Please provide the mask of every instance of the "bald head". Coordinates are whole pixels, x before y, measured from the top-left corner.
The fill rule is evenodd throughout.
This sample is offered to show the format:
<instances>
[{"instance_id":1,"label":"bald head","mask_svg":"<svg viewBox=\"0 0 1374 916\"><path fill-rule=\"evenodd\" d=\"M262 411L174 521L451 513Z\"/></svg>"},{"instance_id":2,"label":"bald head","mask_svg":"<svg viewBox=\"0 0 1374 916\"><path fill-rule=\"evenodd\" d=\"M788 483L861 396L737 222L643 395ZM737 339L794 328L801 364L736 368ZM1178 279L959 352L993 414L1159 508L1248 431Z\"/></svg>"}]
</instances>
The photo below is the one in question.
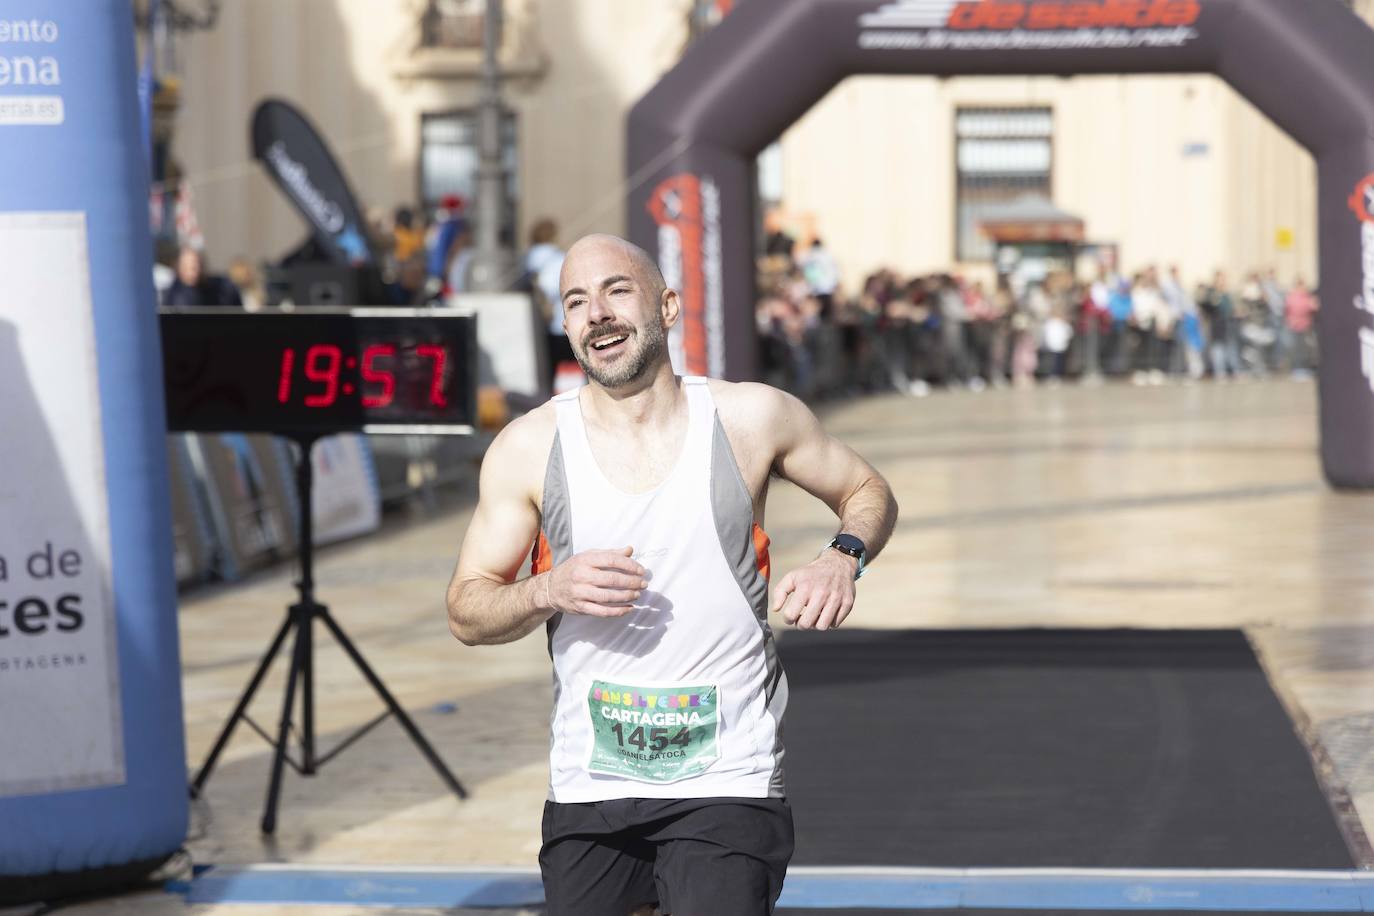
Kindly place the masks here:
<instances>
[{"instance_id":1,"label":"bald head","mask_svg":"<svg viewBox=\"0 0 1374 916\"><path fill-rule=\"evenodd\" d=\"M577 269L591 260L623 264L626 273L636 277L654 302L659 299L666 287L661 271L652 257L642 248L622 238L609 234L591 234L578 239L568 250L560 276L560 288L562 295L567 296L569 277L577 275Z\"/></svg>"},{"instance_id":2,"label":"bald head","mask_svg":"<svg viewBox=\"0 0 1374 916\"><path fill-rule=\"evenodd\" d=\"M563 328L576 357L590 381L606 389L625 389L671 371L665 336L676 323L680 312L677 294L667 289L659 267L644 250L617 236L599 234L582 237L569 248L560 272L560 293L563 310Z\"/></svg>"}]
</instances>

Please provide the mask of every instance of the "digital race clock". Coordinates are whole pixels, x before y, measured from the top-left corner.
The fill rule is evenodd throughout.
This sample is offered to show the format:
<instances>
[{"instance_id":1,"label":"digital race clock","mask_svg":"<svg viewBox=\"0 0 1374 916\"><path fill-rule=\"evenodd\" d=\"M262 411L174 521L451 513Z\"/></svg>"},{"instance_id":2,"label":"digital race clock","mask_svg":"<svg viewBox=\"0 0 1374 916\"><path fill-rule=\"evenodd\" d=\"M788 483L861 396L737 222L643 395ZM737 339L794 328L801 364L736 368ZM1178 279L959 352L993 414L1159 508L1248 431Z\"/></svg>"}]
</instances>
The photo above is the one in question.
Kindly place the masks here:
<instances>
[{"instance_id":1,"label":"digital race clock","mask_svg":"<svg viewBox=\"0 0 1374 916\"><path fill-rule=\"evenodd\" d=\"M476 416L476 318L468 312L445 309L297 309L291 312L250 313L222 308L187 308L160 311L168 424L170 431L227 431L314 435L351 431L379 432L472 433Z\"/></svg>"}]
</instances>

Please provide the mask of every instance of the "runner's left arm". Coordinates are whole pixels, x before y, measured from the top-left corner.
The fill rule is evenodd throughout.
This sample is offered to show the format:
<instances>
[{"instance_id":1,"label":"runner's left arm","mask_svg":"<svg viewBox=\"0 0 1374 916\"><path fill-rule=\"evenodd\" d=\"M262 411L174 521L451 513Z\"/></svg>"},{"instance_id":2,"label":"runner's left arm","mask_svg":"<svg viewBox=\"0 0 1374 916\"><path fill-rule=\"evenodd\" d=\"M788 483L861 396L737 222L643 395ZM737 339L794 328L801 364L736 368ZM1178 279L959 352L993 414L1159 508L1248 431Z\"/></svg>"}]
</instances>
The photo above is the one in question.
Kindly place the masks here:
<instances>
[{"instance_id":1,"label":"runner's left arm","mask_svg":"<svg viewBox=\"0 0 1374 916\"><path fill-rule=\"evenodd\" d=\"M892 490L880 473L850 447L826 433L812 411L796 397L774 390L769 407L770 425L776 436L773 470L825 503L839 517L839 531L863 540L870 563L887 544L899 511ZM800 628L828 629L841 624L852 609L857 560L835 550L823 550L816 560L784 576L774 585L772 607Z\"/></svg>"}]
</instances>

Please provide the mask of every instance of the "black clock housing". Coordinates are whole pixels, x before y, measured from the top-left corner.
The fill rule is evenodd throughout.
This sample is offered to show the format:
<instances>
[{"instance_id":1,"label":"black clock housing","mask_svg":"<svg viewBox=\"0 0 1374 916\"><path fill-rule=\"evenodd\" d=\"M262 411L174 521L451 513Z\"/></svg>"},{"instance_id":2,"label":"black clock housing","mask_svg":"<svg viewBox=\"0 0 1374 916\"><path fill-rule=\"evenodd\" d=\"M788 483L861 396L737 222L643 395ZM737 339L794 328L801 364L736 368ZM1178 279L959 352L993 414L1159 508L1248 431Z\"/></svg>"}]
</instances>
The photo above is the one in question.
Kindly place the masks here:
<instances>
[{"instance_id":1,"label":"black clock housing","mask_svg":"<svg viewBox=\"0 0 1374 916\"><path fill-rule=\"evenodd\" d=\"M289 312L245 312L223 308L161 309L160 314L168 426L174 432L257 432L307 436L343 432L468 434L476 424L477 360L476 319L471 313L450 309L361 308L347 309L299 308Z\"/></svg>"}]
</instances>

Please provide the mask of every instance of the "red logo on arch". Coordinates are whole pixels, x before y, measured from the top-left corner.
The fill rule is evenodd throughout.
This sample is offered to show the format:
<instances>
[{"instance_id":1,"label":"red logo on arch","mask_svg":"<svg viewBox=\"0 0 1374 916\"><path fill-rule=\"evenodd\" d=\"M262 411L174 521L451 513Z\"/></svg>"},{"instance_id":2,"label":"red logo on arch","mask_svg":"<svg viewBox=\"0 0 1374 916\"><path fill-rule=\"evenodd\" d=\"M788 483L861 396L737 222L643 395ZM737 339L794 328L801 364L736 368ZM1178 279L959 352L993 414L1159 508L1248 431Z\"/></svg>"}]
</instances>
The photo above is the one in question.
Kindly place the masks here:
<instances>
[{"instance_id":1,"label":"red logo on arch","mask_svg":"<svg viewBox=\"0 0 1374 916\"><path fill-rule=\"evenodd\" d=\"M685 172L664 179L651 193L646 207L658 226L670 228L678 233L677 256L681 287L678 291L682 302L684 372L694 375L705 375L709 373L708 342L706 323L706 285L703 261L704 227L702 210L701 179L693 173Z\"/></svg>"},{"instance_id":2,"label":"red logo on arch","mask_svg":"<svg viewBox=\"0 0 1374 916\"><path fill-rule=\"evenodd\" d=\"M1053 30L1092 28L1123 28L1127 29L1192 26L1200 16L1201 7L1197 0L963 0L950 12L947 27L956 30L1010 30L1014 29Z\"/></svg>"},{"instance_id":3,"label":"red logo on arch","mask_svg":"<svg viewBox=\"0 0 1374 916\"><path fill-rule=\"evenodd\" d=\"M1349 207L1359 220L1363 222L1374 222L1374 173L1371 173L1357 184L1353 193L1348 200Z\"/></svg>"}]
</instances>

